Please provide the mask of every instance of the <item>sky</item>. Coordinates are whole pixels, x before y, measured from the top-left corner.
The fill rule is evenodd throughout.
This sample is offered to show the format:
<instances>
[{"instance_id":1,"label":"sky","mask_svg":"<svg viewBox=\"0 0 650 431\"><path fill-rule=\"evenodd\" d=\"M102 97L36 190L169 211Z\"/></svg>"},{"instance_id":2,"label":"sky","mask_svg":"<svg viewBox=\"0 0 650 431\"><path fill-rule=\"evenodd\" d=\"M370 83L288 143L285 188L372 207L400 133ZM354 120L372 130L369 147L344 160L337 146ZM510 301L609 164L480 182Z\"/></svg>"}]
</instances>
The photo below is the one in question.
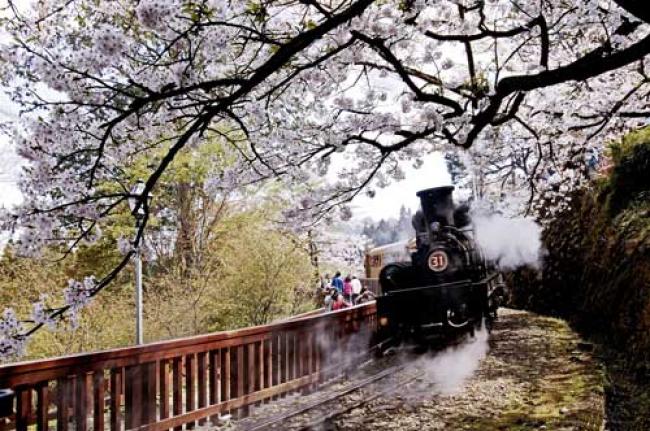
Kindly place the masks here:
<instances>
[{"instance_id":1,"label":"sky","mask_svg":"<svg viewBox=\"0 0 650 431\"><path fill-rule=\"evenodd\" d=\"M419 207L419 200L416 196L416 192L423 189L451 184L451 179L446 167L442 153L435 152L423 158L424 164L418 169L414 169L409 161L401 164L405 172L405 179L398 182L394 182L384 189L376 189L376 194L374 198L370 198L361 193L352 203L353 215L355 219L362 219L367 217L377 220L384 218L397 218L402 204L414 211Z\"/></svg>"}]
</instances>

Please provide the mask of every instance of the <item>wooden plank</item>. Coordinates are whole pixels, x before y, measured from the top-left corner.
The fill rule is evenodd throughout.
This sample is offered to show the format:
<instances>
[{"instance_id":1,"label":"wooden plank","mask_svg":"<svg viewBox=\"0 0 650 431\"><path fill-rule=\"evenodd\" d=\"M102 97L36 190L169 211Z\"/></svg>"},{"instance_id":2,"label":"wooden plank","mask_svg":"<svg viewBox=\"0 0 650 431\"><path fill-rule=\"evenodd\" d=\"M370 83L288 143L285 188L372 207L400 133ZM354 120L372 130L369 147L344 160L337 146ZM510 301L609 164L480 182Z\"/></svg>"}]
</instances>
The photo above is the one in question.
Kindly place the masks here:
<instances>
[{"instance_id":1,"label":"wooden plank","mask_svg":"<svg viewBox=\"0 0 650 431\"><path fill-rule=\"evenodd\" d=\"M119 368L115 368L110 370L110 431L121 431L122 427L121 399L122 395L122 370Z\"/></svg>"},{"instance_id":2,"label":"wooden plank","mask_svg":"<svg viewBox=\"0 0 650 431\"><path fill-rule=\"evenodd\" d=\"M128 430L142 425L142 415L141 415L143 408L142 387L143 371L141 366L136 365L134 366L125 367L125 428Z\"/></svg>"},{"instance_id":3,"label":"wooden plank","mask_svg":"<svg viewBox=\"0 0 650 431\"><path fill-rule=\"evenodd\" d=\"M150 362L141 365L142 373L142 398L143 402L141 420L140 424L145 424L156 421L157 393L156 394L157 384L157 379L158 375L156 371L156 362Z\"/></svg>"},{"instance_id":4,"label":"wooden plank","mask_svg":"<svg viewBox=\"0 0 650 431\"><path fill-rule=\"evenodd\" d=\"M295 334L291 332L287 334L287 382L295 378Z\"/></svg>"},{"instance_id":5,"label":"wooden plank","mask_svg":"<svg viewBox=\"0 0 650 431\"><path fill-rule=\"evenodd\" d=\"M327 375L327 379L333 378L336 373L336 369L333 365L334 361L331 354L334 352L338 351L338 347L337 343L338 337L336 331L331 331L328 335L328 339L329 339L327 344L328 348L327 355L328 353L328 361L327 366L328 370Z\"/></svg>"},{"instance_id":6,"label":"wooden plank","mask_svg":"<svg viewBox=\"0 0 650 431\"><path fill-rule=\"evenodd\" d=\"M315 357L316 333L314 332L308 332L307 349L307 360L308 374L313 374L315 365Z\"/></svg>"},{"instance_id":7,"label":"wooden plank","mask_svg":"<svg viewBox=\"0 0 650 431\"><path fill-rule=\"evenodd\" d=\"M16 401L15 421L16 431L27 431L32 408L32 389L28 387L22 387L16 389L15 393Z\"/></svg>"},{"instance_id":8,"label":"wooden plank","mask_svg":"<svg viewBox=\"0 0 650 431\"><path fill-rule=\"evenodd\" d=\"M300 351L299 346L300 348L298 333L296 332L292 332L292 352L293 356L292 363L292 370L291 375L292 379L296 379L300 377L298 367L300 359Z\"/></svg>"},{"instance_id":9,"label":"wooden plank","mask_svg":"<svg viewBox=\"0 0 650 431\"><path fill-rule=\"evenodd\" d=\"M221 355L219 350L214 350L209 352L209 401L210 405L218 404L221 400ZM211 422L214 424L218 421L219 415L217 414L210 417Z\"/></svg>"},{"instance_id":10,"label":"wooden plank","mask_svg":"<svg viewBox=\"0 0 650 431\"><path fill-rule=\"evenodd\" d=\"M247 378L246 381L245 394L249 394L255 392L256 388L256 381L258 376L256 360L257 355L256 350L256 343L251 343L246 346L247 348L247 367L246 374ZM246 415L249 415L249 411L248 407L245 408Z\"/></svg>"},{"instance_id":11,"label":"wooden plank","mask_svg":"<svg viewBox=\"0 0 650 431\"><path fill-rule=\"evenodd\" d=\"M189 355L185 356L185 411L190 412L196 409L196 399L195 395L196 387L196 359L193 353ZM190 422L186 424L186 429L192 429L196 426L194 422Z\"/></svg>"},{"instance_id":12,"label":"wooden plank","mask_svg":"<svg viewBox=\"0 0 650 431\"><path fill-rule=\"evenodd\" d=\"M323 349L319 340L322 335L319 333L314 333L314 372L318 378L319 383L323 381L323 377L321 371L321 365L324 353L324 349Z\"/></svg>"},{"instance_id":13,"label":"wooden plank","mask_svg":"<svg viewBox=\"0 0 650 431\"><path fill-rule=\"evenodd\" d=\"M283 358L284 362L282 372L282 381L283 383L287 382L291 380L290 372L291 368L291 351L290 347L292 342L291 338L291 334L287 333L283 333L283 338L284 346L283 344L284 352Z\"/></svg>"},{"instance_id":14,"label":"wooden plank","mask_svg":"<svg viewBox=\"0 0 650 431\"><path fill-rule=\"evenodd\" d=\"M36 412L36 419L37 431L47 431L49 427L48 417L49 399L48 383L44 382L36 388L37 395Z\"/></svg>"},{"instance_id":15,"label":"wooden plank","mask_svg":"<svg viewBox=\"0 0 650 431\"><path fill-rule=\"evenodd\" d=\"M256 344L256 353L257 355L256 366L258 369L258 375L256 381L256 389L260 390L264 388L265 377L265 340L262 341Z\"/></svg>"},{"instance_id":16,"label":"wooden plank","mask_svg":"<svg viewBox=\"0 0 650 431\"><path fill-rule=\"evenodd\" d=\"M68 386L70 381L68 378L62 378L57 380L57 431L68 431L68 425L69 409L70 403Z\"/></svg>"},{"instance_id":17,"label":"wooden plank","mask_svg":"<svg viewBox=\"0 0 650 431\"><path fill-rule=\"evenodd\" d=\"M87 431L88 403L89 405L88 381L91 376L87 373L76 375L75 394L75 407L74 411L75 431Z\"/></svg>"},{"instance_id":18,"label":"wooden plank","mask_svg":"<svg viewBox=\"0 0 650 431\"><path fill-rule=\"evenodd\" d=\"M92 393L93 395L93 372L88 372L90 373L86 373L83 382L85 386L86 411L87 412L86 419L87 423L92 415L93 405Z\"/></svg>"},{"instance_id":19,"label":"wooden plank","mask_svg":"<svg viewBox=\"0 0 650 431\"><path fill-rule=\"evenodd\" d=\"M273 364L275 356L274 345L274 338L272 337L266 341L266 359L267 363L266 368L266 379L265 388L269 388L273 386Z\"/></svg>"},{"instance_id":20,"label":"wooden plank","mask_svg":"<svg viewBox=\"0 0 650 431\"><path fill-rule=\"evenodd\" d=\"M272 381L272 361L273 357L272 346L272 339L270 338L263 341L262 350L262 360L264 361L263 372L263 376L262 385L260 389L264 389L268 388L272 386L271 379ZM271 400L269 399L265 399L264 402L267 403Z\"/></svg>"},{"instance_id":21,"label":"wooden plank","mask_svg":"<svg viewBox=\"0 0 650 431\"><path fill-rule=\"evenodd\" d=\"M236 380L236 397L241 397L245 394L244 389L245 391L245 349L243 345L241 345L236 347L236 363L235 361L236 372L235 376ZM237 417L239 418L243 417L245 412L240 409L237 412Z\"/></svg>"},{"instance_id":22,"label":"wooden plank","mask_svg":"<svg viewBox=\"0 0 650 431\"><path fill-rule=\"evenodd\" d=\"M235 398L213 405L177 416L160 421L158 423L146 425L138 428L137 431L162 431L171 427L182 427L182 424L197 420L202 417L206 417L214 414L220 411L236 409L256 402L271 396L276 392L285 392L299 390L302 386L312 384L313 376L305 376L305 377L271 388L240 397Z\"/></svg>"},{"instance_id":23,"label":"wooden plank","mask_svg":"<svg viewBox=\"0 0 650 431\"><path fill-rule=\"evenodd\" d=\"M168 418L170 414L170 369L168 360L162 360L159 364L159 380L160 414L160 418L163 419Z\"/></svg>"},{"instance_id":24,"label":"wooden plank","mask_svg":"<svg viewBox=\"0 0 650 431\"><path fill-rule=\"evenodd\" d=\"M197 354L197 377L198 399L198 408L200 409L207 406L207 391L208 387L207 366L207 352L201 352ZM199 420L198 424L201 426L206 423L206 418Z\"/></svg>"},{"instance_id":25,"label":"wooden plank","mask_svg":"<svg viewBox=\"0 0 650 431\"><path fill-rule=\"evenodd\" d=\"M282 352L283 352L281 336L279 334L275 334L273 338L273 346L274 359L272 362L273 371L272 374L272 386L280 385L281 381L281 370L283 361L282 360ZM277 395L273 395L272 400L277 399Z\"/></svg>"},{"instance_id":26,"label":"wooden plank","mask_svg":"<svg viewBox=\"0 0 650 431\"><path fill-rule=\"evenodd\" d=\"M296 350L297 354L296 369L297 367L296 376L301 378L305 373L306 363L305 365L306 360L305 355L305 344L306 333L302 332L298 332L296 338Z\"/></svg>"},{"instance_id":27,"label":"wooden plank","mask_svg":"<svg viewBox=\"0 0 650 431\"><path fill-rule=\"evenodd\" d=\"M305 357L306 367L305 375L312 375L314 370L313 369L313 347L314 333L306 333ZM314 389L313 387L307 387L306 390L308 392Z\"/></svg>"},{"instance_id":28,"label":"wooden plank","mask_svg":"<svg viewBox=\"0 0 650 431\"><path fill-rule=\"evenodd\" d=\"M281 354L279 372L279 383L284 383L288 381L289 359L289 354L288 333L280 333L280 346Z\"/></svg>"},{"instance_id":29,"label":"wooden plank","mask_svg":"<svg viewBox=\"0 0 650 431\"><path fill-rule=\"evenodd\" d=\"M256 345L258 343L252 343L246 346L248 351L247 362L247 372L248 378L247 383L246 394L250 393L255 392L257 388L258 376L257 352Z\"/></svg>"},{"instance_id":30,"label":"wooden plank","mask_svg":"<svg viewBox=\"0 0 650 431\"><path fill-rule=\"evenodd\" d=\"M230 348L226 348L221 350L221 369L223 373L221 381L221 400L224 401L230 400L232 395L231 356ZM226 411L224 410L222 413Z\"/></svg>"},{"instance_id":31,"label":"wooden plank","mask_svg":"<svg viewBox=\"0 0 650 431\"><path fill-rule=\"evenodd\" d=\"M103 372L95 372L93 375L93 430L104 430L105 394L105 381Z\"/></svg>"},{"instance_id":32,"label":"wooden plank","mask_svg":"<svg viewBox=\"0 0 650 431\"><path fill-rule=\"evenodd\" d=\"M173 397L173 412L174 416L178 416L183 413L182 394L182 357L178 357L173 359L172 366L172 381L173 389L172 387ZM173 431L181 431L183 427L175 427Z\"/></svg>"}]
</instances>

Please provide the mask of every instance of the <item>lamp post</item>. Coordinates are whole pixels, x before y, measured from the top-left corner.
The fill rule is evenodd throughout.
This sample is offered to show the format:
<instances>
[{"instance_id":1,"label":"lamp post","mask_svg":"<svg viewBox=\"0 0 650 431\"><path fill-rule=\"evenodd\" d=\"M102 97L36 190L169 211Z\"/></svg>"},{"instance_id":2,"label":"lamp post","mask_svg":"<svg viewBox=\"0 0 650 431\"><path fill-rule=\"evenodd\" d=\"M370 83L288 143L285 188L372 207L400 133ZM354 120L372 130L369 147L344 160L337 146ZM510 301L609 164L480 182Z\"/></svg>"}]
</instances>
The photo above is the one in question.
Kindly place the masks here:
<instances>
[{"instance_id":1,"label":"lamp post","mask_svg":"<svg viewBox=\"0 0 650 431\"><path fill-rule=\"evenodd\" d=\"M139 244L135 244L134 252L135 276L135 293L136 315L136 344L143 344L142 303L142 268L140 248ZM135 218L136 222L136 232L139 230L146 214L144 207L145 203L142 200L142 194L145 188L145 184L142 180L138 180L130 190L129 204L132 214Z\"/></svg>"}]
</instances>

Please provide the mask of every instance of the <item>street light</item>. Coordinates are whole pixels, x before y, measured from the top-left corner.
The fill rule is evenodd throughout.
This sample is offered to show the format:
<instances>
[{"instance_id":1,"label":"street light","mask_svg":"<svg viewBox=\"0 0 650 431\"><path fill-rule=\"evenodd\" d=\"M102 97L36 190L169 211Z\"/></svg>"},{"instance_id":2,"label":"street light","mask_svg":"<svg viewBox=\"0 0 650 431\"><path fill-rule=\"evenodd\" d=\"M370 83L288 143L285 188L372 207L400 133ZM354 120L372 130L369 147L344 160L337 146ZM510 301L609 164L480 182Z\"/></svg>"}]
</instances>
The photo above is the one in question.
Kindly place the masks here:
<instances>
[{"instance_id":1,"label":"street light","mask_svg":"<svg viewBox=\"0 0 650 431\"><path fill-rule=\"evenodd\" d=\"M139 244L134 244L134 251L136 284L135 289L136 317L136 344L143 344L142 306L142 267L140 249ZM139 230L146 214L144 207L145 203L142 195L145 189L145 184L142 180L138 180L130 190L130 196L128 200L132 215L136 218L136 232Z\"/></svg>"}]
</instances>

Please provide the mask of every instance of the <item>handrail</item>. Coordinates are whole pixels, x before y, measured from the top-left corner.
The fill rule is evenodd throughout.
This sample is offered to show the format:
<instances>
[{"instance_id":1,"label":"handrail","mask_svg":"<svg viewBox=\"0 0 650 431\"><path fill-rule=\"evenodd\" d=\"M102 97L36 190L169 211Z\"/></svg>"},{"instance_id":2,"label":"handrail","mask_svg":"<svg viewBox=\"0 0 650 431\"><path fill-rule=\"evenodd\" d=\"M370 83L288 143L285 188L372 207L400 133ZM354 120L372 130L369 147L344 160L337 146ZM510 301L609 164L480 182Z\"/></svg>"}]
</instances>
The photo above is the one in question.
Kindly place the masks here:
<instances>
[{"instance_id":1,"label":"handrail","mask_svg":"<svg viewBox=\"0 0 650 431\"><path fill-rule=\"evenodd\" d=\"M374 302L328 313L304 314L291 319L265 325L96 352L78 354L55 358L29 361L0 366L0 388L10 388L16 391L15 416L3 429L26 430L28 425L36 423L39 429L47 429L48 418L57 417L57 429L85 431L91 421L95 429L104 429L104 416L108 415L111 430L126 429L160 429L152 424L162 421L176 427L180 423L205 423L205 415L214 416L234 408L244 415L249 404L314 385L323 378L322 371L327 363L345 353L350 337L367 337L374 327L376 310Z\"/></svg>"}]
</instances>

